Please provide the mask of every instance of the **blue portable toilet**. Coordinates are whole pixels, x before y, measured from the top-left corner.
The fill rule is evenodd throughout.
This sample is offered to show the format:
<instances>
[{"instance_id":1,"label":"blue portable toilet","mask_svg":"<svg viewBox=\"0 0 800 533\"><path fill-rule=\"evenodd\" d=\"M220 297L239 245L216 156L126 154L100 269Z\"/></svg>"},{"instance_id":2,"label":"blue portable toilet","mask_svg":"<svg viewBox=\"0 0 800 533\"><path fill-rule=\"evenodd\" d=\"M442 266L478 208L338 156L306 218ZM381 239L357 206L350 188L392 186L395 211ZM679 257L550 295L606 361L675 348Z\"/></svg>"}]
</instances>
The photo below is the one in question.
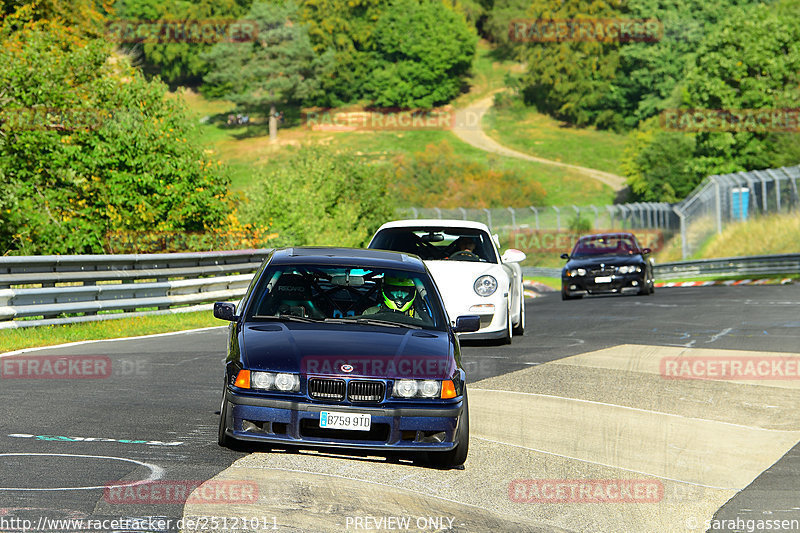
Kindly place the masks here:
<instances>
[{"instance_id":1,"label":"blue portable toilet","mask_svg":"<svg viewBox=\"0 0 800 533\"><path fill-rule=\"evenodd\" d=\"M731 217L735 220L746 220L748 216L749 197L750 193L749 188L743 187L738 188L733 188L731 194Z\"/></svg>"}]
</instances>

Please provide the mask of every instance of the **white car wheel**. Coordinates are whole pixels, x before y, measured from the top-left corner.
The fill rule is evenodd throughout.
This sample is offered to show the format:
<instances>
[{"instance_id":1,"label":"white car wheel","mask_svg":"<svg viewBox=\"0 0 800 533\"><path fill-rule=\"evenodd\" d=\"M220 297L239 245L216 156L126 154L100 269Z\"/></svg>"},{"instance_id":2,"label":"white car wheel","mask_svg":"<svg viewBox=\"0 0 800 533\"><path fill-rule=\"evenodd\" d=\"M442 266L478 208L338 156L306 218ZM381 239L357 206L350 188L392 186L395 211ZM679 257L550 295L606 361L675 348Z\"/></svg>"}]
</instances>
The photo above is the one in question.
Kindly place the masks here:
<instances>
[{"instance_id":1,"label":"white car wheel","mask_svg":"<svg viewBox=\"0 0 800 533\"><path fill-rule=\"evenodd\" d=\"M520 315L520 319L518 324L513 330L513 334L516 336L520 336L524 335L525 328L526 324L526 316L524 298L524 294L522 291L520 294L520 309L519 311Z\"/></svg>"},{"instance_id":2,"label":"white car wheel","mask_svg":"<svg viewBox=\"0 0 800 533\"><path fill-rule=\"evenodd\" d=\"M512 340L513 330L512 325L510 303L510 298L507 308L506 327L504 336L500 338L502 344L511 344Z\"/></svg>"}]
</instances>

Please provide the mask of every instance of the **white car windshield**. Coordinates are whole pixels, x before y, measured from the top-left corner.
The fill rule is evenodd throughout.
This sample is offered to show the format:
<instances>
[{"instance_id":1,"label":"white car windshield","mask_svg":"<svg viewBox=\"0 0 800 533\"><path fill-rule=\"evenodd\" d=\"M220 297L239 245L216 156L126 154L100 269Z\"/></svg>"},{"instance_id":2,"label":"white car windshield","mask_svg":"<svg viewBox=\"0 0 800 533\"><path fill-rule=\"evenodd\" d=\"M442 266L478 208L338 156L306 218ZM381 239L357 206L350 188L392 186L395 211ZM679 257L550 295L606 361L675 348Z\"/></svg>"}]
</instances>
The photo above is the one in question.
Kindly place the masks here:
<instances>
[{"instance_id":1,"label":"white car windshield","mask_svg":"<svg viewBox=\"0 0 800 533\"><path fill-rule=\"evenodd\" d=\"M484 231L470 228L436 227L404 227L402 228L387 228L379 231L370 244L369 248L395 251L415 254L424 260L440 260L497 263L497 256L489 234Z\"/></svg>"}]
</instances>

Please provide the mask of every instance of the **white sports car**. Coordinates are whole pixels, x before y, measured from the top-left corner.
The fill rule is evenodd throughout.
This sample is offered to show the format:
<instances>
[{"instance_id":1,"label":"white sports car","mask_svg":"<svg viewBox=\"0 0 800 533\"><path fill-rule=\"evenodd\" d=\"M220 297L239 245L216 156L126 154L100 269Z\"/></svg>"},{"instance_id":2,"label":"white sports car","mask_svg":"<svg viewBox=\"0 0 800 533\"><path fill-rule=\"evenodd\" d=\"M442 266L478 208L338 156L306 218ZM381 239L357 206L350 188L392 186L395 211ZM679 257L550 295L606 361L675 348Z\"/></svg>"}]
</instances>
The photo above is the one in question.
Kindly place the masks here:
<instances>
[{"instance_id":1,"label":"white sports car","mask_svg":"<svg viewBox=\"0 0 800 533\"><path fill-rule=\"evenodd\" d=\"M416 219L389 222L381 226L373 237L368 247L416 254L421 257L431 273L442 295L449 316L476 315L481 316L481 327L477 332L459 334L462 338L479 339L499 339L506 343L511 343L512 334L523 335L525 327L525 310L522 274L519 263L525 259L525 253L515 249L509 249L501 257L497 248L499 240L484 223L460 220Z\"/></svg>"}]
</instances>

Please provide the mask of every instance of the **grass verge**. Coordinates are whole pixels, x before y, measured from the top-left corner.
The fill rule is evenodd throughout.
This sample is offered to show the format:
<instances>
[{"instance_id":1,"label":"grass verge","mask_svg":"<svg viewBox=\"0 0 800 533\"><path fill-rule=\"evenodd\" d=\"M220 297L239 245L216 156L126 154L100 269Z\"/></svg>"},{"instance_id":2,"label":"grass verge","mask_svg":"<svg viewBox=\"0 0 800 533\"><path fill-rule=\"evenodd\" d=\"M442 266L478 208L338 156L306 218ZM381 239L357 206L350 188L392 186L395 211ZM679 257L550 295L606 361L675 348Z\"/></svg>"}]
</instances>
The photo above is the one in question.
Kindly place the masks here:
<instances>
[{"instance_id":1,"label":"grass verge","mask_svg":"<svg viewBox=\"0 0 800 533\"><path fill-rule=\"evenodd\" d=\"M53 326L43 326L4 330L0 336L0 353L28 348L60 344L79 341L118 338L179 331L214 326L220 326L226 323L213 317L211 310L195 312L132 317L101 321Z\"/></svg>"},{"instance_id":2,"label":"grass verge","mask_svg":"<svg viewBox=\"0 0 800 533\"><path fill-rule=\"evenodd\" d=\"M490 109L483 120L484 128L487 134L501 144L530 155L622 175L621 161L627 137L613 132L597 130L593 128L575 128L541 113L532 108L517 103L508 107Z\"/></svg>"}]
</instances>

